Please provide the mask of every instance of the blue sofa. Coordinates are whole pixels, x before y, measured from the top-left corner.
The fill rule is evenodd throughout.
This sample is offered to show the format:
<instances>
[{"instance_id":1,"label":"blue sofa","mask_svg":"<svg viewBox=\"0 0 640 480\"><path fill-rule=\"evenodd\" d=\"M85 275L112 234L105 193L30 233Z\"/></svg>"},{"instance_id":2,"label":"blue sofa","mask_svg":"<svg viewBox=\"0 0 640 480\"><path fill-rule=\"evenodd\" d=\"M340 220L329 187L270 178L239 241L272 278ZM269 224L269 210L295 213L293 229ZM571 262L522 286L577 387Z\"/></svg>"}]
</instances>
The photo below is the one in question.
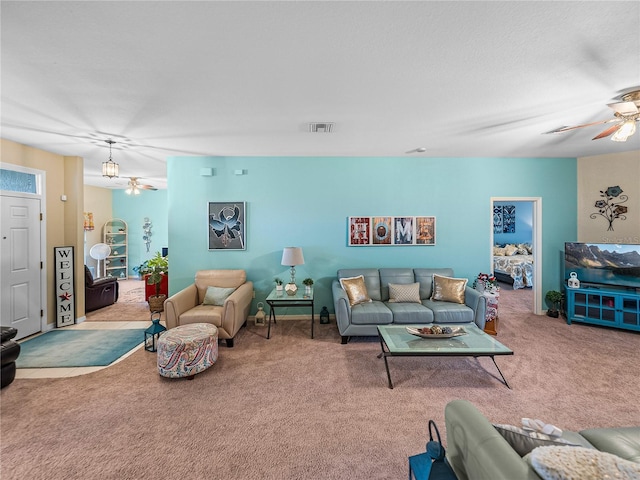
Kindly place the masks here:
<instances>
[{"instance_id":1,"label":"blue sofa","mask_svg":"<svg viewBox=\"0 0 640 480\"><path fill-rule=\"evenodd\" d=\"M332 289L337 325L344 345L353 336L378 336L377 326L391 324L425 324L476 323L479 328L484 329L485 323L486 299L481 293L468 286L465 289L465 304L431 300L434 274L447 277L455 277L451 268L359 268L361 269L338 269L337 277L332 284ZM351 306L347 295L338 279L358 276L363 275L368 294L372 301ZM389 284L411 284L416 282L420 283L420 295L421 303L389 303Z\"/></svg>"}]
</instances>

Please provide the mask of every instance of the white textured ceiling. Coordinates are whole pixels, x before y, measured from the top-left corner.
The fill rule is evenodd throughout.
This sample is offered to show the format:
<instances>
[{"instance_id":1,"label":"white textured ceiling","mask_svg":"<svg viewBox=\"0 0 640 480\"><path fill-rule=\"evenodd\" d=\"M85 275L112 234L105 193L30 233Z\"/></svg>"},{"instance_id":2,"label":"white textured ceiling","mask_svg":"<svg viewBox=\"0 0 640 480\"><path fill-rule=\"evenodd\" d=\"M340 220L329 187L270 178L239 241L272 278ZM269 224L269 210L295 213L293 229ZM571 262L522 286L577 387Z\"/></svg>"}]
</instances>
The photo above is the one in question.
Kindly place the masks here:
<instances>
[{"instance_id":1,"label":"white textured ceiling","mask_svg":"<svg viewBox=\"0 0 640 480\"><path fill-rule=\"evenodd\" d=\"M165 157L173 155L260 156L399 156L444 157L574 157L640 150L640 132L624 143L590 139L606 127L600 125L554 135L543 134L553 128L613 118L607 105L629 91L640 88L640 1L489 1L339 1L258 2L186 1L41 1L1 1L1 137L64 155L84 157L86 184L123 188L127 179L103 179L99 169L108 156L107 137L117 141L112 156L120 165L120 177L137 176L161 188L166 186ZM331 134L308 132L308 122L336 122ZM426 149L423 153L405 153L420 146Z\"/></svg>"}]
</instances>

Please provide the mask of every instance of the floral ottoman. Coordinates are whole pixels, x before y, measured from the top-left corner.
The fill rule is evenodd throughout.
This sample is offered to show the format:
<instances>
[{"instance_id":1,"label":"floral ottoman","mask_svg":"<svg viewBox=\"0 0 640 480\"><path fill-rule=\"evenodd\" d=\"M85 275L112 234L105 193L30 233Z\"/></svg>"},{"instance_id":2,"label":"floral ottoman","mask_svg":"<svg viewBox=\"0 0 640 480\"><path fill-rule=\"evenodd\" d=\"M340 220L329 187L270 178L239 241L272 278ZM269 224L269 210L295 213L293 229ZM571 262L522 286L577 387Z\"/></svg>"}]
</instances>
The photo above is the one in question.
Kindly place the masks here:
<instances>
[{"instance_id":1,"label":"floral ottoman","mask_svg":"<svg viewBox=\"0 0 640 480\"><path fill-rule=\"evenodd\" d=\"M216 362L218 355L218 338L217 327L211 324L203 323L196 323L179 326L169 330L159 337L157 352L157 365L159 374L164 377L175 378L186 377L193 380L194 375L203 371L210 367Z\"/></svg>"}]
</instances>

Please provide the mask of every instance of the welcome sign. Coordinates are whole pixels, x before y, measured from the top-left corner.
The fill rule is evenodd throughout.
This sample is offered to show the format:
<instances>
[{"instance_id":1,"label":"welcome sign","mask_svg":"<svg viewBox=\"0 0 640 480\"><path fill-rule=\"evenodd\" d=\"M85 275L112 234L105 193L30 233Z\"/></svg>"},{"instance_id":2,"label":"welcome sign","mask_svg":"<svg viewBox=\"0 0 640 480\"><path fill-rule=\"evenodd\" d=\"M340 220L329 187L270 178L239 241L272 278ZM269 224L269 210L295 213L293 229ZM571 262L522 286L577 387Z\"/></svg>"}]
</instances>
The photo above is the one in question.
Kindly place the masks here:
<instances>
[{"instance_id":1,"label":"welcome sign","mask_svg":"<svg viewBox=\"0 0 640 480\"><path fill-rule=\"evenodd\" d=\"M74 263L73 246L65 247L54 247L55 269L56 307L56 326L61 327L75 324L75 303L74 280Z\"/></svg>"}]
</instances>

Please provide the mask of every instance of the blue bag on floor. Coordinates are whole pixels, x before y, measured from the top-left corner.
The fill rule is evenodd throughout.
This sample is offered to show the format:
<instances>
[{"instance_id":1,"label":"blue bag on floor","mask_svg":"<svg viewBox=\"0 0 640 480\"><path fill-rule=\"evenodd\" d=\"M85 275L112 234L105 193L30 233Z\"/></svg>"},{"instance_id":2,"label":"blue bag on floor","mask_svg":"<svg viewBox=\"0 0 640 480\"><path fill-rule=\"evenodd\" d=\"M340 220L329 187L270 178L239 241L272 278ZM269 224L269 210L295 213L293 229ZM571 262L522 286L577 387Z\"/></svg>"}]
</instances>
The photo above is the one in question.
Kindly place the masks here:
<instances>
[{"instance_id":1,"label":"blue bag on floor","mask_svg":"<svg viewBox=\"0 0 640 480\"><path fill-rule=\"evenodd\" d=\"M409 457L409 480L458 480L451 467L446 459L446 453L444 447L442 446L440 434L434 421L430 419L429 424L429 441L426 445L426 452ZM435 431L437 440L434 440L433 431Z\"/></svg>"}]
</instances>

